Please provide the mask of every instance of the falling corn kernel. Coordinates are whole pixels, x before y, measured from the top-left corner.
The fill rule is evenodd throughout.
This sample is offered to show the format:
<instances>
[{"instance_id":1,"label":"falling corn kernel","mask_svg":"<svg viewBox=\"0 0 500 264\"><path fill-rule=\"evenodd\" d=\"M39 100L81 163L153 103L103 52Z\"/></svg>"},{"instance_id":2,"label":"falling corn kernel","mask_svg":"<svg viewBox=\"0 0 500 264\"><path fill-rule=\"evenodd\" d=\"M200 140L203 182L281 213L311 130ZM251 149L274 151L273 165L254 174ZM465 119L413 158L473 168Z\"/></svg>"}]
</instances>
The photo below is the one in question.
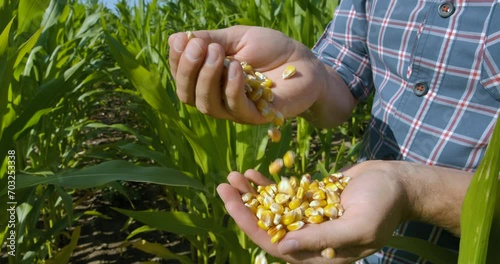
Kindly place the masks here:
<instances>
[{"instance_id":1,"label":"falling corn kernel","mask_svg":"<svg viewBox=\"0 0 500 264\"><path fill-rule=\"evenodd\" d=\"M296 156L294 151L289 150L289 151L286 152L283 158L284 164L284 166L288 168L292 168L294 164L295 159L295 155Z\"/></svg>"},{"instance_id":2,"label":"falling corn kernel","mask_svg":"<svg viewBox=\"0 0 500 264\"><path fill-rule=\"evenodd\" d=\"M288 65L285 69L283 73L282 74L282 79L287 79L293 76L296 72L296 68L292 65Z\"/></svg>"},{"instance_id":3,"label":"falling corn kernel","mask_svg":"<svg viewBox=\"0 0 500 264\"><path fill-rule=\"evenodd\" d=\"M334 249L329 247L330 248L325 248L323 251L322 249L321 256L325 258L332 259L335 257L335 253Z\"/></svg>"},{"instance_id":4,"label":"falling corn kernel","mask_svg":"<svg viewBox=\"0 0 500 264\"><path fill-rule=\"evenodd\" d=\"M284 117L282 113L278 111L275 111L275 117L273 121L274 125L279 126L283 125L284 121Z\"/></svg>"},{"instance_id":5,"label":"falling corn kernel","mask_svg":"<svg viewBox=\"0 0 500 264\"><path fill-rule=\"evenodd\" d=\"M275 127L273 126L268 129L268 135L272 142L279 142L281 139L281 131Z\"/></svg>"},{"instance_id":6,"label":"falling corn kernel","mask_svg":"<svg viewBox=\"0 0 500 264\"><path fill-rule=\"evenodd\" d=\"M283 166L283 160L280 158L272 162L269 166L269 173L272 175L277 175L281 170Z\"/></svg>"},{"instance_id":7,"label":"falling corn kernel","mask_svg":"<svg viewBox=\"0 0 500 264\"><path fill-rule=\"evenodd\" d=\"M260 254L255 257L254 264L268 264L268 262L264 252L262 251Z\"/></svg>"}]
</instances>

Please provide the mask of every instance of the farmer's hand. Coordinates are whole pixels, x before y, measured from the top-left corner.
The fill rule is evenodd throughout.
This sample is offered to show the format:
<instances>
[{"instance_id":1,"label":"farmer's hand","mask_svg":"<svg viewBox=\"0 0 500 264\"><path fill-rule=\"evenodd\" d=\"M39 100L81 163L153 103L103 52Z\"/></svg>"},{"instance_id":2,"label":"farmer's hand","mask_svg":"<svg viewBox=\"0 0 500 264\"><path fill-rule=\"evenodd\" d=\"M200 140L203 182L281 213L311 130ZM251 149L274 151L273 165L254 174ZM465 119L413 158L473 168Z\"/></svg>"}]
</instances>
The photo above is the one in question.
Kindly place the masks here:
<instances>
[{"instance_id":1,"label":"farmer's hand","mask_svg":"<svg viewBox=\"0 0 500 264\"><path fill-rule=\"evenodd\" d=\"M398 174L400 170L392 171L389 166L380 162L365 162L343 171L344 175L353 177L341 196L341 202L346 212L338 219L324 222L320 224L308 224L301 229L287 233L281 242L272 245L268 233L257 226L257 217L243 204L240 194L253 191L248 179L258 185L267 185L272 183L259 173L253 170L246 171L244 175L234 172L227 176L230 184L221 184L217 190L225 205L228 212L243 231L259 246L268 253L291 263L350 263L357 259L370 255L382 247L392 234L399 223L408 217L408 199ZM321 251L328 247L334 248L336 253L333 260L324 258L320 255Z\"/></svg>"},{"instance_id":2,"label":"farmer's hand","mask_svg":"<svg viewBox=\"0 0 500 264\"><path fill-rule=\"evenodd\" d=\"M275 99L272 105L275 109L282 112L286 118L298 115L309 109L316 103L322 100L327 100L326 90L332 78L331 74L306 46L286 36L280 32L266 28L239 26L235 26L226 29L207 31L194 31L195 38L188 40L186 32L181 32L171 35L168 40L170 47L169 60L172 73L176 81L178 98L183 102L196 107L203 113L214 117L227 119L243 123L260 124L270 122L256 108L251 100L246 97L244 86L243 73L239 62L246 61L256 70L261 72L276 83L273 89ZM294 65L298 72L291 78L287 80L282 80L281 75L288 64ZM346 102L338 92L333 98L339 98L339 104L332 100L327 102L333 106L343 107ZM233 56L235 60L230 61L228 69L224 69L223 63L226 56ZM345 112L350 115L351 110L346 107ZM326 103L321 102L321 108L326 107ZM325 116L333 116L331 111ZM321 118L320 113L314 117ZM337 75L333 79L340 80ZM340 113L344 111L332 111ZM345 86L342 81L341 87Z\"/></svg>"}]
</instances>

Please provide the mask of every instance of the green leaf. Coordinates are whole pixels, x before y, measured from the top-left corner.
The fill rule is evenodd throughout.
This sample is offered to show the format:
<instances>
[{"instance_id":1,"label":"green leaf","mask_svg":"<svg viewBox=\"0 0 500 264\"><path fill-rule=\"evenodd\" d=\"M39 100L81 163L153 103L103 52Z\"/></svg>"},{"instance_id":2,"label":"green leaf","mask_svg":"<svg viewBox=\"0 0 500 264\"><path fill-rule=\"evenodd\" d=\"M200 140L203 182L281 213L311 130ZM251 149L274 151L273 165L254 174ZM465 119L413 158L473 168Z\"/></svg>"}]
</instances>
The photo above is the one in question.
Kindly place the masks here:
<instances>
[{"instance_id":1,"label":"green leaf","mask_svg":"<svg viewBox=\"0 0 500 264\"><path fill-rule=\"evenodd\" d=\"M467 192L462 206L461 225L461 235L459 263L493 263L500 259L500 252L498 249L498 244L489 245L490 242L498 242L500 235L500 229L498 205L499 190L500 156L500 122L497 121L496 125L484 157L475 173ZM488 251L488 247L496 249Z\"/></svg>"},{"instance_id":2,"label":"green leaf","mask_svg":"<svg viewBox=\"0 0 500 264\"><path fill-rule=\"evenodd\" d=\"M128 242L123 245L130 245L137 249L138 249L144 252L152 254L166 260L173 259L178 260L180 263L185 264L193 263L188 257L181 255L173 253L167 248L164 246L158 243L152 243L145 240L137 240L139 241L129 242Z\"/></svg>"},{"instance_id":3,"label":"green leaf","mask_svg":"<svg viewBox=\"0 0 500 264\"><path fill-rule=\"evenodd\" d=\"M436 245L428 241L416 238L410 237L396 236L392 236L386 245L387 246L396 248L413 253L422 257L434 263L438 264L442 263L444 264L457 263L457 254L445 248Z\"/></svg>"},{"instance_id":4,"label":"green leaf","mask_svg":"<svg viewBox=\"0 0 500 264\"><path fill-rule=\"evenodd\" d=\"M41 184L50 184L63 187L80 189L98 187L113 181L130 181L152 183L173 186L180 186L193 188L198 190L205 191L205 187L199 182L191 178L185 174L177 170L168 168L158 167L141 167L125 161L116 160L106 162L90 167L79 170L70 170L57 174L44 177L34 175L18 173L17 177L16 188L17 190ZM0 194L3 195L8 191L5 188Z\"/></svg>"},{"instance_id":5,"label":"green leaf","mask_svg":"<svg viewBox=\"0 0 500 264\"><path fill-rule=\"evenodd\" d=\"M78 226L74 228L71 238L70 243L61 249L53 258L46 261L47 264L53 264L68 263L69 260L71 255L75 249L76 249L78 240L80 237L81 226Z\"/></svg>"},{"instance_id":6,"label":"green leaf","mask_svg":"<svg viewBox=\"0 0 500 264\"><path fill-rule=\"evenodd\" d=\"M39 27L42 20L42 17L47 7L49 6L50 0L20 0L18 10L18 15L19 19L18 24L18 30L17 34L20 34L24 32L28 32L31 28L35 27Z\"/></svg>"}]
</instances>

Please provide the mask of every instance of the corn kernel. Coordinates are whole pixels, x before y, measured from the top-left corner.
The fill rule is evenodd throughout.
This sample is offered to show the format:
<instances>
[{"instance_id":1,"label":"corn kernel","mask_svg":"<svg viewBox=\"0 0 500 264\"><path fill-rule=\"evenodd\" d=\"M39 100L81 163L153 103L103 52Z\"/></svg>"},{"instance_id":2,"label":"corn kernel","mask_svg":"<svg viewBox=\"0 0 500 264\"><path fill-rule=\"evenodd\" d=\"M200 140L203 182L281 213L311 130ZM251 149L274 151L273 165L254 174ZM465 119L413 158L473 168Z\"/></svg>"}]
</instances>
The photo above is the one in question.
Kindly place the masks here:
<instances>
[{"instance_id":1,"label":"corn kernel","mask_svg":"<svg viewBox=\"0 0 500 264\"><path fill-rule=\"evenodd\" d=\"M270 127L268 130L268 135L272 142L279 142L281 138L281 131L275 127Z\"/></svg>"},{"instance_id":2,"label":"corn kernel","mask_svg":"<svg viewBox=\"0 0 500 264\"><path fill-rule=\"evenodd\" d=\"M319 189L313 193L312 198L312 199L317 200L322 200L326 198L325 192L321 189Z\"/></svg>"},{"instance_id":3,"label":"corn kernel","mask_svg":"<svg viewBox=\"0 0 500 264\"><path fill-rule=\"evenodd\" d=\"M267 78L263 73L256 71L254 73L256 78L260 81L262 82L266 80Z\"/></svg>"},{"instance_id":4,"label":"corn kernel","mask_svg":"<svg viewBox=\"0 0 500 264\"><path fill-rule=\"evenodd\" d=\"M312 215L308 217L306 221L309 223L316 224L322 223L324 221L323 216L318 214L319 215Z\"/></svg>"},{"instance_id":5,"label":"corn kernel","mask_svg":"<svg viewBox=\"0 0 500 264\"><path fill-rule=\"evenodd\" d=\"M256 256L253 264L268 264L268 262L264 252L261 252L260 254Z\"/></svg>"},{"instance_id":6,"label":"corn kernel","mask_svg":"<svg viewBox=\"0 0 500 264\"><path fill-rule=\"evenodd\" d=\"M335 193L337 192L331 191L333 190L326 189L327 203L330 204L335 204L340 202L340 197Z\"/></svg>"},{"instance_id":7,"label":"corn kernel","mask_svg":"<svg viewBox=\"0 0 500 264\"><path fill-rule=\"evenodd\" d=\"M309 206L314 208L317 207L325 207L327 204L328 203L324 200L314 200L309 203Z\"/></svg>"},{"instance_id":8,"label":"corn kernel","mask_svg":"<svg viewBox=\"0 0 500 264\"><path fill-rule=\"evenodd\" d=\"M297 218L297 212L295 210L284 214L282 217L282 222L285 226L289 226L288 225L295 222Z\"/></svg>"},{"instance_id":9,"label":"corn kernel","mask_svg":"<svg viewBox=\"0 0 500 264\"><path fill-rule=\"evenodd\" d=\"M304 213L304 215L308 217L313 215L317 215L318 214L315 208L310 207L306 209Z\"/></svg>"},{"instance_id":10,"label":"corn kernel","mask_svg":"<svg viewBox=\"0 0 500 264\"><path fill-rule=\"evenodd\" d=\"M335 252L333 248L329 247L330 248L324 248L326 249L322 250L321 255L325 258L329 259L333 259L335 256Z\"/></svg>"},{"instance_id":11,"label":"corn kernel","mask_svg":"<svg viewBox=\"0 0 500 264\"><path fill-rule=\"evenodd\" d=\"M249 208L252 212L254 214L256 214L258 210L258 208L253 205L246 203L245 206Z\"/></svg>"},{"instance_id":12,"label":"corn kernel","mask_svg":"<svg viewBox=\"0 0 500 264\"><path fill-rule=\"evenodd\" d=\"M253 88L253 89L248 95L249 99L253 101L254 102L256 102L261 98L263 90L260 88Z\"/></svg>"},{"instance_id":13,"label":"corn kernel","mask_svg":"<svg viewBox=\"0 0 500 264\"><path fill-rule=\"evenodd\" d=\"M275 214L273 220L273 224L276 225L280 224L282 217L282 215L280 214Z\"/></svg>"},{"instance_id":14,"label":"corn kernel","mask_svg":"<svg viewBox=\"0 0 500 264\"><path fill-rule=\"evenodd\" d=\"M302 203L302 200L298 198L293 198L295 199L292 199L288 205L289 208L293 210L297 208L299 208Z\"/></svg>"},{"instance_id":15,"label":"corn kernel","mask_svg":"<svg viewBox=\"0 0 500 264\"><path fill-rule=\"evenodd\" d=\"M291 151L287 151L284 156L283 159L285 167L290 168L292 168L295 160L295 152L290 150Z\"/></svg>"},{"instance_id":16,"label":"corn kernel","mask_svg":"<svg viewBox=\"0 0 500 264\"><path fill-rule=\"evenodd\" d=\"M283 125L284 121L284 117L282 113L278 111L275 111L275 116L273 122L276 126L279 126Z\"/></svg>"},{"instance_id":17,"label":"corn kernel","mask_svg":"<svg viewBox=\"0 0 500 264\"><path fill-rule=\"evenodd\" d=\"M301 178L300 182L300 186L307 190L307 188L308 190L311 182L311 176L308 174L304 174Z\"/></svg>"},{"instance_id":18,"label":"corn kernel","mask_svg":"<svg viewBox=\"0 0 500 264\"><path fill-rule=\"evenodd\" d=\"M272 235L271 242L272 244L273 242L273 244L278 242L279 241L284 237L286 233L285 229L283 229L279 230L273 237Z\"/></svg>"},{"instance_id":19,"label":"corn kernel","mask_svg":"<svg viewBox=\"0 0 500 264\"><path fill-rule=\"evenodd\" d=\"M274 212L273 214L270 210L266 210L261 213L261 218L259 220L263 222L263 224L267 227L271 227L272 224L274 219Z\"/></svg>"},{"instance_id":20,"label":"corn kernel","mask_svg":"<svg viewBox=\"0 0 500 264\"><path fill-rule=\"evenodd\" d=\"M283 166L283 160L280 158L278 158L269 165L269 172L271 175L275 175L279 173L281 170Z\"/></svg>"},{"instance_id":21,"label":"corn kernel","mask_svg":"<svg viewBox=\"0 0 500 264\"><path fill-rule=\"evenodd\" d=\"M305 191L304 187L300 186L297 189L296 197L299 199L303 199L304 197Z\"/></svg>"},{"instance_id":22,"label":"corn kernel","mask_svg":"<svg viewBox=\"0 0 500 264\"><path fill-rule=\"evenodd\" d=\"M246 193L242 195L242 200L244 203L248 202L253 199L253 196L255 196L251 193Z\"/></svg>"},{"instance_id":23,"label":"corn kernel","mask_svg":"<svg viewBox=\"0 0 500 264\"><path fill-rule=\"evenodd\" d=\"M258 220L257 223L257 224L259 227L260 228L264 230L269 230L270 226L271 225L266 225L262 220Z\"/></svg>"},{"instance_id":24,"label":"corn kernel","mask_svg":"<svg viewBox=\"0 0 500 264\"><path fill-rule=\"evenodd\" d=\"M283 214L284 210L284 209L283 205L282 205L278 203L272 203L270 207L270 209L273 213L278 214Z\"/></svg>"},{"instance_id":25,"label":"corn kernel","mask_svg":"<svg viewBox=\"0 0 500 264\"><path fill-rule=\"evenodd\" d=\"M273 102L274 100L274 95L272 91L269 87L265 87L261 90L263 90L262 98L268 102Z\"/></svg>"},{"instance_id":26,"label":"corn kernel","mask_svg":"<svg viewBox=\"0 0 500 264\"><path fill-rule=\"evenodd\" d=\"M256 107L261 113L264 109L268 108L268 102L262 98L260 98L256 103Z\"/></svg>"},{"instance_id":27,"label":"corn kernel","mask_svg":"<svg viewBox=\"0 0 500 264\"><path fill-rule=\"evenodd\" d=\"M272 237L273 236L280 230L283 229L283 225L281 224L277 224L279 225L276 225L270 228L269 229L267 233L268 233L268 235Z\"/></svg>"},{"instance_id":28,"label":"corn kernel","mask_svg":"<svg viewBox=\"0 0 500 264\"><path fill-rule=\"evenodd\" d=\"M296 72L296 68L292 65L288 65L285 69L283 73L282 74L282 79L287 79L293 76Z\"/></svg>"},{"instance_id":29,"label":"corn kernel","mask_svg":"<svg viewBox=\"0 0 500 264\"><path fill-rule=\"evenodd\" d=\"M274 201L280 204L284 204L289 201L289 199L292 197L288 194L282 193L278 193L275 198Z\"/></svg>"},{"instance_id":30,"label":"corn kernel","mask_svg":"<svg viewBox=\"0 0 500 264\"><path fill-rule=\"evenodd\" d=\"M324 216L331 218L337 218L338 216L338 210L336 206L332 204L329 204L323 208L324 210Z\"/></svg>"},{"instance_id":31,"label":"corn kernel","mask_svg":"<svg viewBox=\"0 0 500 264\"><path fill-rule=\"evenodd\" d=\"M253 74L253 69L250 64L249 64L246 62L242 62L240 63L245 73L249 74Z\"/></svg>"},{"instance_id":32,"label":"corn kernel","mask_svg":"<svg viewBox=\"0 0 500 264\"><path fill-rule=\"evenodd\" d=\"M196 37L192 31L186 31L186 33L188 40L190 40Z\"/></svg>"},{"instance_id":33,"label":"corn kernel","mask_svg":"<svg viewBox=\"0 0 500 264\"><path fill-rule=\"evenodd\" d=\"M260 84L263 86L268 88L272 87L273 83L271 79L267 78Z\"/></svg>"},{"instance_id":34,"label":"corn kernel","mask_svg":"<svg viewBox=\"0 0 500 264\"><path fill-rule=\"evenodd\" d=\"M281 177L281 181L278 184L278 192L288 194L291 196L295 195L295 191L293 187L291 185L288 178L284 177Z\"/></svg>"},{"instance_id":35,"label":"corn kernel","mask_svg":"<svg viewBox=\"0 0 500 264\"><path fill-rule=\"evenodd\" d=\"M289 181L291 186L293 187L291 188L297 189L298 185L298 181L297 177L293 176L291 176L290 178L289 176Z\"/></svg>"},{"instance_id":36,"label":"corn kernel","mask_svg":"<svg viewBox=\"0 0 500 264\"><path fill-rule=\"evenodd\" d=\"M303 221L299 221L295 222L289 225L287 225L287 229L290 231L294 231L302 228L305 224Z\"/></svg>"}]
</instances>

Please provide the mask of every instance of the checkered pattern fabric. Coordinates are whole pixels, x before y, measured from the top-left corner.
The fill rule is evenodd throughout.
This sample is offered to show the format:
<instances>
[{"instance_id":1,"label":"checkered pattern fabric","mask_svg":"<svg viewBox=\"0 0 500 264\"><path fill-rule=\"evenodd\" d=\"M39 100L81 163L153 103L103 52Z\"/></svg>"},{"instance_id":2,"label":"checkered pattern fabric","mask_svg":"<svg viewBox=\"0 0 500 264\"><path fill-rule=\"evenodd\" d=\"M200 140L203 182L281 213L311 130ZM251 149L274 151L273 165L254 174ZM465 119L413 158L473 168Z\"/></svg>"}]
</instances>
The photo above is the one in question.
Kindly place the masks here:
<instances>
[{"instance_id":1,"label":"checkered pattern fabric","mask_svg":"<svg viewBox=\"0 0 500 264\"><path fill-rule=\"evenodd\" d=\"M399 159L431 165L444 166L473 172L481 161L500 111L500 0L444 0L448 2L426 0L391 1L387 0L342 0L326 30L313 49L316 56L339 73L348 85L354 96L360 100L366 99L374 90L372 118L364 138L361 159ZM407 222L398 228L394 234L420 237L454 250L458 249L459 240L440 228L416 222ZM359 262L364 263L426 263L418 256L386 247L382 251Z\"/></svg>"}]
</instances>

